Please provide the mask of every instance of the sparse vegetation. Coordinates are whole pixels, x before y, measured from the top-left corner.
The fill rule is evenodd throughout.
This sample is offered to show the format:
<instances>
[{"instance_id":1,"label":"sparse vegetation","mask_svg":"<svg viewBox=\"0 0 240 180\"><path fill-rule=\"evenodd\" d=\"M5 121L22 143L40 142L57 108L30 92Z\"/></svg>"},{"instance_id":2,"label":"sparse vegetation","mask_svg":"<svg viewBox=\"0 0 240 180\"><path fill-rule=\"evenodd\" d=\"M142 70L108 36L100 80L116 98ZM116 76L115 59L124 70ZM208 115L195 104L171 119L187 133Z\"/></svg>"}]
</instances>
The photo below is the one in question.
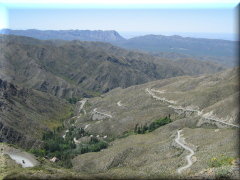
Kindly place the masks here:
<instances>
[{"instance_id":1,"label":"sparse vegetation","mask_svg":"<svg viewBox=\"0 0 240 180\"><path fill-rule=\"evenodd\" d=\"M109 44L104 44L93 42L48 42L40 41L19 39L17 45L14 37L6 42L8 49L3 57L7 65L4 71L16 85L16 89L9 83L7 90L4 82L1 87L0 118L1 138L9 143L26 148L42 146L40 149L30 149L37 156L38 164L35 168L22 168L18 165L7 155L0 154L0 171L6 175L7 168L13 172L12 178L17 177L21 179L34 178L50 179L50 175L58 180L59 174L69 176L70 169L65 169L73 166L75 173L85 172L97 178L99 171L102 177L119 178L159 178L164 175L178 177L177 169L185 165L187 152L185 148L178 147L176 143L176 130L183 129L186 145L194 149L196 156L192 159L195 163L179 177L185 178L185 175L202 174L225 179L235 174L238 156L236 152L237 133L235 128L228 128L223 125L200 117L204 115L215 116L223 121L238 124L237 100L239 95L237 79L238 67L233 71L222 72L215 75L170 77L187 74L191 75L196 73L216 71L215 66L209 66L203 62L192 68L195 63L191 60L172 62L168 62L143 53L131 52L116 48ZM76 102L83 98L88 98L86 103L75 107ZM100 113L111 114L111 119L94 111L96 107ZM140 85L140 84L165 77L169 78L162 80ZM101 152L97 152L108 147L109 141L114 141L108 149ZM148 93L147 89L152 90L157 98ZM115 89L108 93L104 93L115 87L125 87ZM90 98L101 94L103 93L100 97ZM222 153L227 153L222 156L216 156ZM136 84L139 86L130 86Z\"/></svg>"},{"instance_id":2,"label":"sparse vegetation","mask_svg":"<svg viewBox=\"0 0 240 180\"><path fill-rule=\"evenodd\" d=\"M219 156L221 157L215 157L211 158L210 163L210 167L219 167L223 166L232 165L234 162L234 158L223 155Z\"/></svg>"},{"instance_id":3,"label":"sparse vegetation","mask_svg":"<svg viewBox=\"0 0 240 180\"><path fill-rule=\"evenodd\" d=\"M60 130L59 128L63 129L64 128L62 124L63 124L63 121L72 117L73 117L74 113L73 111L74 111L72 106L69 106L67 107L60 112L57 113L53 116L52 116L43 122L50 130L55 130L59 129Z\"/></svg>"},{"instance_id":4,"label":"sparse vegetation","mask_svg":"<svg viewBox=\"0 0 240 180\"><path fill-rule=\"evenodd\" d=\"M222 179L226 180L227 179L231 179L230 174L230 168L224 167L220 167L222 168L218 168L216 171L216 176L215 174L216 178L217 179Z\"/></svg>"}]
</instances>

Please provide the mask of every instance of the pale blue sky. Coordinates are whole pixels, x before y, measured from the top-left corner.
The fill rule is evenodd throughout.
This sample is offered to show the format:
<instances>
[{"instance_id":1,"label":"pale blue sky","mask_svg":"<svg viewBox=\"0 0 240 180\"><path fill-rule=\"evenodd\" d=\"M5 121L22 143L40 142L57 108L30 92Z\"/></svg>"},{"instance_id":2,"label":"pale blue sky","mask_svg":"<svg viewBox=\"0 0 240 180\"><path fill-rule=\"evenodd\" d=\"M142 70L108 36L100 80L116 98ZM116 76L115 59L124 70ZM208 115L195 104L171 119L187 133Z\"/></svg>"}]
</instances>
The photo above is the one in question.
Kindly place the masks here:
<instances>
[{"instance_id":1,"label":"pale blue sky","mask_svg":"<svg viewBox=\"0 0 240 180\"><path fill-rule=\"evenodd\" d=\"M227 34L231 36L236 33L236 26L237 21L236 16L236 11L233 6L224 6L220 4L216 6L212 5L206 6L201 5L200 9L196 8L199 6L194 5L194 7L181 5L180 9L170 5L171 8L166 7L162 8L162 4L158 7L150 6L144 10L142 6L140 7L131 9L129 5L129 7L114 8L101 6L101 7L89 9L87 6L83 8L75 7L72 5L63 9L64 5L58 6L54 7L54 4L50 5L40 5L42 6L24 4L26 5L12 4L6 8L5 14L7 14L7 27L2 26L1 28L24 29L59 30L76 29L87 30L85 29L94 30L115 30L126 36L140 35L152 33L153 34L165 34L165 35L190 33L193 34L208 34L212 35L221 34Z\"/></svg>"},{"instance_id":2,"label":"pale blue sky","mask_svg":"<svg viewBox=\"0 0 240 180\"><path fill-rule=\"evenodd\" d=\"M115 9L114 10L108 9L9 9L8 13L9 19L9 28L16 29L27 29L31 28L38 29L87 29L94 30L98 29L105 30L129 31L152 32L190 32L219 33L234 33L236 20L234 9L151 9L147 10L135 9L131 10L129 9L125 10Z\"/></svg>"}]
</instances>

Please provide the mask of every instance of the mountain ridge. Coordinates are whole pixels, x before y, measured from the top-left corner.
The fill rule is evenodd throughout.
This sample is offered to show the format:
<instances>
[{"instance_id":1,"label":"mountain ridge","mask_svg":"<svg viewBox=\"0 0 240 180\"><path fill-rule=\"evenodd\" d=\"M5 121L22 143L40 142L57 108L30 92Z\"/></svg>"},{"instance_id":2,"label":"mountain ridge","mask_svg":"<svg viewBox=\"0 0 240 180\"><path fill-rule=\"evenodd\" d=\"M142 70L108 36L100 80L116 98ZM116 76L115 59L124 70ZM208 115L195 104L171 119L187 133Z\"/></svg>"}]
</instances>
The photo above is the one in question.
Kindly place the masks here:
<instances>
[{"instance_id":1,"label":"mountain ridge","mask_svg":"<svg viewBox=\"0 0 240 180\"><path fill-rule=\"evenodd\" d=\"M120 87L124 88L129 86L144 83L153 80L166 78L186 74L191 75L195 75L203 73L214 73L225 69L224 67L214 64L200 63L196 61L178 62L170 61L149 55L145 53L130 51L114 46L108 43L98 42L68 41L61 41L39 40L32 38L20 36L2 35L0 39L2 53L0 58L1 68L1 77L27 87L49 92L60 97L67 97L71 98L73 96L78 97L82 96L89 97L90 91L97 92L106 92L113 88ZM192 71L192 67L195 67L196 72Z\"/></svg>"},{"instance_id":2,"label":"mountain ridge","mask_svg":"<svg viewBox=\"0 0 240 180\"><path fill-rule=\"evenodd\" d=\"M159 54L163 52L172 53L177 53L189 56L190 55L195 59L200 61L203 60L220 63L231 67L236 66L237 62L237 41L224 40L218 39L197 38L189 37L184 37L177 35L168 36L160 35L154 35L154 34L139 36L128 39L123 38L117 31L113 30L108 31L96 30L90 31L92 30L38 30L34 29L26 30L18 30L4 29L0 31L1 34L6 34L19 35L31 37L44 40L51 40L55 39L64 40L71 40L94 41L109 42L117 46L127 49L132 50L143 51L152 54Z\"/></svg>"},{"instance_id":3,"label":"mountain ridge","mask_svg":"<svg viewBox=\"0 0 240 180\"><path fill-rule=\"evenodd\" d=\"M26 36L44 40L58 39L67 40L73 40L92 41L99 41L108 42L115 41L119 41L126 40L121 36L120 36L118 32L114 30L65 30L41 30L33 29L21 30L1 29L0 33L4 34L15 35Z\"/></svg>"}]
</instances>

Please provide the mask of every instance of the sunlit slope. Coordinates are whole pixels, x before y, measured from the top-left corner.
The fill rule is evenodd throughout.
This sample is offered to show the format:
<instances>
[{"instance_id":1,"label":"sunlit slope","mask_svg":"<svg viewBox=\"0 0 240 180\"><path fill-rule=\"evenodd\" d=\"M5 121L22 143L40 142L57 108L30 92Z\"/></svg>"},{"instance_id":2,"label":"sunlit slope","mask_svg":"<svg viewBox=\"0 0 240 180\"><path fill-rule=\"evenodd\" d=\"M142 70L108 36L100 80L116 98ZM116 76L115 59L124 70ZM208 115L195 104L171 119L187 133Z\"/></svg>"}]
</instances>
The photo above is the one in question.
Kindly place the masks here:
<instances>
[{"instance_id":1,"label":"sunlit slope","mask_svg":"<svg viewBox=\"0 0 240 180\"><path fill-rule=\"evenodd\" d=\"M96 134L118 135L124 132L134 128L136 124L148 124L156 119L170 115L173 120L189 117L196 120L191 122L188 126L194 126L198 127L205 124L211 124L220 127L238 127L238 98L239 94L238 83L238 68L212 75L192 77L186 76L167 79L158 81L154 81L146 84L131 87L124 89L117 88L99 97L88 99L84 108L85 112L83 115L75 120L75 125L81 127L85 128L89 131Z\"/></svg>"},{"instance_id":2,"label":"sunlit slope","mask_svg":"<svg viewBox=\"0 0 240 180\"><path fill-rule=\"evenodd\" d=\"M75 170L83 172L96 173L106 177L139 178L153 178L176 177L189 175L193 176L205 169L211 169L210 163L212 158L217 157L218 159L222 155L236 159L238 158L237 145L238 140L237 135L237 131L233 129L221 129L209 128L211 129L199 128L193 129L184 127L186 123L182 120L179 120L158 129L151 133L140 135L132 135L128 137L114 141L109 148L100 152L83 154L78 156L72 160ZM182 128L182 135L187 145L193 149L195 153L192 158L193 164L192 166L181 173L182 174L177 173L177 169L188 164L184 157L189 154L189 152L180 147L175 141L177 134L177 129Z\"/></svg>"},{"instance_id":3,"label":"sunlit slope","mask_svg":"<svg viewBox=\"0 0 240 180\"><path fill-rule=\"evenodd\" d=\"M106 135L110 137L125 134L122 138L118 138L110 144L108 148L99 152L95 152L79 155L72 160L73 164L75 170L96 174L101 177L144 178L172 178L189 176L193 178L200 177L207 177L216 178L221 176L234 178L238 177L238 170L235 162L238 158L238 133L239 129L238 118L238 68L216 74L205 76L190 77L186 76L156 81L141 85L130 87L126 89L115 89L97 98L88 99L85 105L81 111L81 116L77 117L73 123L76 127L83 127L88 132L96 136L98 135L102 136ZM161 127L152 132L141 134L132 133L136 124L142 125L149 124L155 120L169 115L173 121L168 124ZM187 165L186 157L191 153L176 142L179 130L181 130L180 141L194 152L189 166L179 173L178 169ZM217 162L220 164L213 164Z\"/></svg>"}]
</instances>

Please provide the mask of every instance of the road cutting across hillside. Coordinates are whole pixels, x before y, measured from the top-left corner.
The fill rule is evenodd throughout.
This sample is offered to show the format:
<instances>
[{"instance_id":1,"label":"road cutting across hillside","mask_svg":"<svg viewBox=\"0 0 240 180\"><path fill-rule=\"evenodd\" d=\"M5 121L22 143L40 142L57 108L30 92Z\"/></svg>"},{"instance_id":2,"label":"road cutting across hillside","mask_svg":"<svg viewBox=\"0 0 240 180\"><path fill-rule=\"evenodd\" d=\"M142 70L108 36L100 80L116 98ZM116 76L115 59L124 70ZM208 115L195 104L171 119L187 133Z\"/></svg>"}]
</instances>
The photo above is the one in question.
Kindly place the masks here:
<instances>
[{"instance_id":1,"label":"road cutting across hillside","mask_svg":"<svg viewBox=\"0 0 240 180\"><path fill-rule=\"evenodd\" d=\"M112 115L101 112L97 111L97 109L96 107L93 111L93 112L101 115L106 116L110 118L112 118Z\"/></svg>"},{"instance_id":2,"label":"road cutting across hillside","mask_svg":"<svg viewBox=\"0 0 240 180\"><path fill-rule=\"evenodd\" d=\"M82 99L84 100L79 101L81 104L79 108L79 114L80 114L82 109L83 109L84 106L87 101L87 99Z\"/></svg>"},{"instance_id":3,"label":"road cutting across hillside","mask_svg":"<svg viewBox=\"0 0 240 180\"><path fill-rule=\"evenodd\" d=\"M144 90L149 94L155 99L169 104L168 107L173 108L175 110L181 110L185 112L197 112L197 115L204 119L211 121L213 121L221 123L225 125L232 126L230 127L235 127L239 128L239 126L234 124L222 121L218 118L217 117L213 117L213 115L208 115L208 113L203 114L202 111L197 110L199 109L188 108L190 107L175 106L177 102L172 100L169 100L164 97L162 97L156 96L154 92L158 92L159 93L164 94L165 91L156 90L147 88Z\"/></svg>"},{"instance_id":4,"label":"road cutting across hillside","mask_svg":"<svg viewBox=\"0 0 240 180\"><path fill-rule=\"evenodd\" d=\"M175 142L185 149L186 150L190 152L190 154L188 154L185 158L187 161L187 165L184 166L177 169L177 173L181 174L182 172L183 171L187 169L192 166L193 163L191 158L193 158L191 157L195 154L194 152L191 148L187 146L182 142L181 141L181 134L179 134L183 131L182 130L178 130L177 133L177 138L176 136Z\"/></svg>"},{"instance_id":5,"label":"road cutting across hillside","mask_svg":"<svg viewBox=\"0 0 240 180\"><path fill-rule=\"evenodd\" d=\"M117 105L120 107L124 106L123 105L120 100L119 102L118 100Z\"/></svg>"}]
</instances>

